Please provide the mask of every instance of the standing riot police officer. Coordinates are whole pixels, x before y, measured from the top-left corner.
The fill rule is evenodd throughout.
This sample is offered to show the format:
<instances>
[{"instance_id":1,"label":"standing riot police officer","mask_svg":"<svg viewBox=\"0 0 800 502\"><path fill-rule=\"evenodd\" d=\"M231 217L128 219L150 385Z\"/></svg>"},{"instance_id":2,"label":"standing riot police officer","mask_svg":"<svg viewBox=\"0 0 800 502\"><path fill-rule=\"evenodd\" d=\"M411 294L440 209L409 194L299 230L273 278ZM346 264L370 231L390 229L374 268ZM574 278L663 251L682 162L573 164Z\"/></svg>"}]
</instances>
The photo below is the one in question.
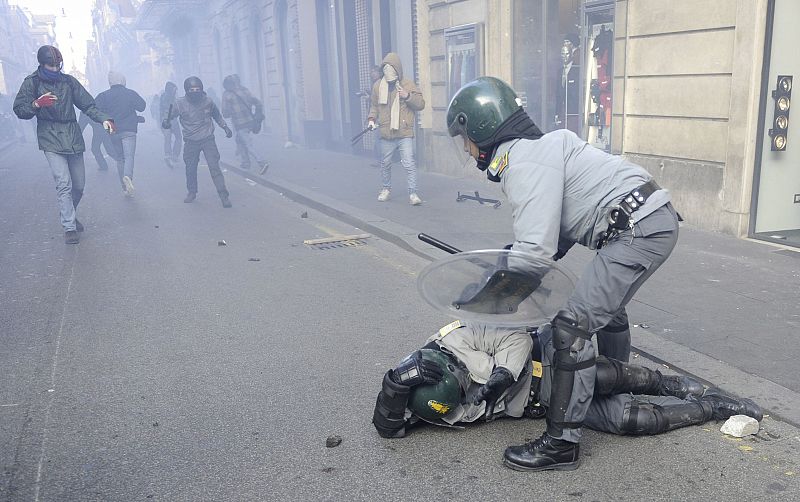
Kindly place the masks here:
<instances>
[{"instance_id":1,"label":"standing riot police officer","mask_svg":"<svg viewBox=\"0 0 800 502\"><path fill-rule=\"evenodd\" d=\"M483 76L461 88L452 99L446 114L450 136L462 135L465 149L492 181L499 182L513 208L514 249L545 259L559 259L577 242L597 252L595 258L588 264L569 299L553 320L554 370L546 433L534 441L507 449L504 454L506 466L519 470L576 469L579 464L579 445L582 424L592 400L596 373L593 337L597 333L600 354L622 361L628 361L630 350L630 334L625 307L642 284L667 258L676 244L678 233L678 217L671 205L669 193L657 185L650 174L640 166L592 147L569 130L558 130L544 135L525 112L515 92L500 79Z\"/></svg>"}]
</instances>

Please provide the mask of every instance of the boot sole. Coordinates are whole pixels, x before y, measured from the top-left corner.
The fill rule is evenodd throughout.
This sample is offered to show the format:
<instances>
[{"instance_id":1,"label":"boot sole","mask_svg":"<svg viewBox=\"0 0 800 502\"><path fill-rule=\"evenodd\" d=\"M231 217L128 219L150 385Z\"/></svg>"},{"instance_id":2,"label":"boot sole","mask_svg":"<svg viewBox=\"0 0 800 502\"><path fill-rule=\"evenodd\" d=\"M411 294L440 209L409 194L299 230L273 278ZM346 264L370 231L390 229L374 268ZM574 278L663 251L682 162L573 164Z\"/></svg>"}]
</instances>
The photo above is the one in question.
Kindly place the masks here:
<instances>
[{"instance_id":1,"label":"boot sole","mask_svg":"<svg viewBox=\"0 0 800 502\"><path fill-rule=\"evenodd\" d=\"M581 461L580 459L573 462L567 463L551 464L551 465L536 467L530 467L517 464L510 461L504 458L504 465L513 470L524 472L533 472L550 470L561 471L571 471L579 468Z\"/></svg>"}]
</instances>

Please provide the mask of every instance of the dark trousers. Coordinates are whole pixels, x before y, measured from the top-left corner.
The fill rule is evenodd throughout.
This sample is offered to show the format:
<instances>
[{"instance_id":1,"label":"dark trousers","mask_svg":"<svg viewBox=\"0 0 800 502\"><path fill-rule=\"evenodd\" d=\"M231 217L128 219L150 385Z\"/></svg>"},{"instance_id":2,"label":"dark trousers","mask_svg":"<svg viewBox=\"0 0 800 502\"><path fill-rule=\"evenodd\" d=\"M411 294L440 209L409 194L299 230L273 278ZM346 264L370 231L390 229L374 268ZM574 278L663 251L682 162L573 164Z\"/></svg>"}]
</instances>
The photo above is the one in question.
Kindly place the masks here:
<instances>
[{"instance_id":1,"label":"dark trousers","mask_svg":"<svg viewBox=\"0 0 800 502\"><path fill-rule=\"evenodd\" d=\"M187 191L190 193L197 193L198 189L197 184L197 169L201 152L202 152L208 166L214 184L220 197L225 198L229 195L225 185L224 177L219 165L220 155L213 135L205 139L199 141L185 140L184 145L183 157L185 164L186 171Z\"/></svg>"},{"instance_id":2,"label":"dark trousers","mask_svg":"<svg viewBox=\"0 0 800 502\"><path fill-rule=\"evenodd\" d=\"M101 125L95 126L93 123L92 128L92 132L91 151L98 165L99 169L104 170L108 170L108 164L101 150L101 146L105 148L107 154L116 160L119 156L109 134L105 131Z\"/></svg>"}]
</instances>

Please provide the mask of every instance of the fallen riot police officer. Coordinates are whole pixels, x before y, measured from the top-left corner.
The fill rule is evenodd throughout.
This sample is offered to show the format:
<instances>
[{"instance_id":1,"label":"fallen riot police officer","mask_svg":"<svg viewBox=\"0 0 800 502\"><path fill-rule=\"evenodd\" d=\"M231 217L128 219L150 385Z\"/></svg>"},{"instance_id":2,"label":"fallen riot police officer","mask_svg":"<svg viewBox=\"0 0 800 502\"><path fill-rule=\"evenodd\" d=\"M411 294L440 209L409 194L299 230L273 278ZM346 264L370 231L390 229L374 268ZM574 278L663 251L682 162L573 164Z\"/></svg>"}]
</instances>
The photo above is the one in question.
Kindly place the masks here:
<instances>
[{"instance_id":1,"label":"fallen riot police officer","mask_svg":"<svg viewBox=\"0 0 800 502\"><path fill-rule=\"evenodd\" d=\"M424 422L447 427L483 420L489 421L501 417L544 418L550 398L555 350L550 325L531 330L493 327L477 323L456 321L440 329L424 346L407 357L395 368L386 372L374 411L373 423L379 434L386 438L402 438L416 425ZM599 356L596 361L596 380L582 383L594 397L583 424L593 430L622 435L652 435L713 420L723 420L739 413L760 420L763 416L760 407L749 399L739 399L716 388L705 389L701 383L689 377L668 375L643 367Z\"/></svg>"}]
</instances>

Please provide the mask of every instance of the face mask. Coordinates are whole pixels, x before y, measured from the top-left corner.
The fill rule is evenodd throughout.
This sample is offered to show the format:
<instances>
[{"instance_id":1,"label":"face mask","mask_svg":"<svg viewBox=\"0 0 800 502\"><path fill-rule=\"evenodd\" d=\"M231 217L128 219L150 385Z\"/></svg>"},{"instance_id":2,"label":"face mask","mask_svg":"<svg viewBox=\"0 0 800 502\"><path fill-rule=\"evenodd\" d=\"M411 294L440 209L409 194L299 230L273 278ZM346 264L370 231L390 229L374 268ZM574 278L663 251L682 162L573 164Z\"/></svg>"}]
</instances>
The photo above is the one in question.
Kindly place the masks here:
<instances>
[{"instance_id":1,"label":"face mask","mask_svg":"<svg viewBox=\"0 0 800 502\"><path fill-rule=\"evenodd\" d=\"M385 79L389 82L393 82L398 79L398 75L395 69L391 65L387 64L383 68L383 74Z\"/></svg>"},{"instance_id":2,"label":"face mask","mask_svg":"<svg viewBox=\"0 0 800 502\"><path fill-rule=\"evenodd\" d=\"M205 93L202 91L191 91L186 93L187 100L193 103L197 103L201 101Z\"/></svg>"}]
</instances>

